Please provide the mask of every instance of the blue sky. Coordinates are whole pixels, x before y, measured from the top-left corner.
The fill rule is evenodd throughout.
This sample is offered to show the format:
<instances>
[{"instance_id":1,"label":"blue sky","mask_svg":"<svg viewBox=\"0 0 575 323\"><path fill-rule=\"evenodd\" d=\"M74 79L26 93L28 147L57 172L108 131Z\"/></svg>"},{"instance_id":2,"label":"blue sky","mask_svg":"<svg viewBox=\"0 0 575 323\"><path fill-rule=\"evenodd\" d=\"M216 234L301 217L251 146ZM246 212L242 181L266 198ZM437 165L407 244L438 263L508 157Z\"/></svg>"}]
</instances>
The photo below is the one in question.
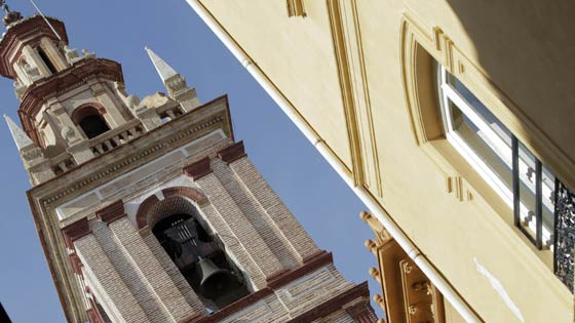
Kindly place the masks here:
<instances>
[{"instance_id":1,"label":"blue sky","mask_svg":"<svg viewBox=\"0 0 575 323\"><path fill-rule=\"evenodd\" d=\"M367 269L375 264L375 260L363 246L363 241L373 236L370 230L358 217L358 213L365 208L351 191L275 104L195 14L184 0L92 1L56 1L36 0L44 12L65 22L72 48L93 50L97 56L116 60L122 64L127 91L142 97L164 89L144 50L144 46L149 46L185 77L190 85L195 87L203 103L227 92L229 96L236 139L243 140L250 158L321 248L334 252L336 265L346 278L357 283L368 279ZM0 162L2 166L0 193L1 204L4 210L0 215L0 299L14 322L64 322L64 318L35 229L24 191L29 189L28 179L6 126L2 123L0 127ZM12 81L0 78L0 110L17 120L18 102L14 96ZM27 16L33 13L33 7L26 1L9 1L10 6ZM374 282L370 281L372 293L377 290Z\"/></svg>"}]
</instances>

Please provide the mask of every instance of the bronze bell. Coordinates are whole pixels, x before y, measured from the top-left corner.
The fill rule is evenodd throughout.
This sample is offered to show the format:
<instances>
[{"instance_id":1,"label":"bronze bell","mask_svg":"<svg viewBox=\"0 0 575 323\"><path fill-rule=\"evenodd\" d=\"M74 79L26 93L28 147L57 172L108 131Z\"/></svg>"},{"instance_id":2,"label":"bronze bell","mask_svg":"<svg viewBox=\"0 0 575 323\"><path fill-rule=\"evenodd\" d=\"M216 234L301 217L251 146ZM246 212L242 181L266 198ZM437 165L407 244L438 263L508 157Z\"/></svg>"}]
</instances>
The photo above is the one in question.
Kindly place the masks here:
<instances>
[{"instance_id":1,"label":"bronze bell","mask_svg":"<svg viewBox=\"0 0 575 323\"><path fill-rule=\"evenodd\" d=\"M207 258L203 258L198 261L197 268L199 268L201 277L200 286L203 295L208 298L216 298L226 293L235 288L237 281L236 277L228 270L220 268L213 263L213 261Z\"/></svg>"}]
</instances>

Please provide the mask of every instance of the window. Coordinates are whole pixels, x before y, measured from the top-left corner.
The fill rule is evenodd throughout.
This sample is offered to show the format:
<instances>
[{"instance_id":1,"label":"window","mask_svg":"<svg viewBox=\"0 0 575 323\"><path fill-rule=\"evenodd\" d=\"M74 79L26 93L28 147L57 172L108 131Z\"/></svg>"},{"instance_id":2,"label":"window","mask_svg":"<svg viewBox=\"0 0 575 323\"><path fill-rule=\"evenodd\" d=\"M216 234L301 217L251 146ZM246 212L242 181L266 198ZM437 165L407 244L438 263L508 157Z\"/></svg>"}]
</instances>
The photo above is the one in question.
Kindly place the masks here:
<instances>
[{"instance_id":1,"label":"window","mask_svg":"<svg viewBox=\"0 0 575 323\"><path fill-rule=\"evenodd\" d=\"M37 50L38 54L52 74L56 74L57 73L57 69L55 67L52 63L48 56L45 52L41 47L38 47Z\"/></svg>"},{"instance_id":2,"label":"window","mask_svg":"<svg viewBox=\"0 0 575 323\"><path fill-rule=\"evenodd\" d=\"M446 138L467 161L502 198L513 211L515 224L539 249L552 248L554 225L554 196L555 178L551 171L544 166L460 81L438 64L437 73L440 104Z\"/></svg>"},{"instance_id":3,"label":"window","mask_svg":"<svg viewBox=\"0 0 575 323\"><path fill-rule=\"evenodd\" d=\"M110 129L106 122L100 113L97 109L91 106L86 106L74 112L73 117L74 121L78 124L85 134L89 139L93 138L108 131Z\"/></svg>"}]
</instances>

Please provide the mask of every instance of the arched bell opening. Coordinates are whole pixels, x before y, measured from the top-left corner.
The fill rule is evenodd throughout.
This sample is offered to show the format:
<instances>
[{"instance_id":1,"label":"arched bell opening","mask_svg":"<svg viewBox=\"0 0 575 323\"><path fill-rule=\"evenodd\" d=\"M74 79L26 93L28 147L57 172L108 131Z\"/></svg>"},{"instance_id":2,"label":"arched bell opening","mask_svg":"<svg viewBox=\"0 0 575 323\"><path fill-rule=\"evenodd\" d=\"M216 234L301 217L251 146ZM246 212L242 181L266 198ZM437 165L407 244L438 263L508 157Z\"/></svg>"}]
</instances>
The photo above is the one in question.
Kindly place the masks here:
<instances>
[{"instance_id":1,"label":"arched bell opening","mask_svg":"<svg viewBox=\"0 0 575 323\"><path fill-rule=\"evenodd\" d=\"M193 216L187 213L177 212L164 217L153 225L152 232L193 289L209 309L216 310L229 304L250 293L240 271L226 254L222 244L204 228L200 222Z\"/></svg>"},{"instance_id":2,"label":"arched bell opening","mask_svg":"<svg viewBox=\"0 0 575 323\"><path fill-rule=\"evenodd\" d=\"M87 106L82 108L74 113L73 118L76 123L82 130L88 139L96 137L110 130L110 128L102 115L98 109L91 106Z\"/></svg>"}]
</instances>

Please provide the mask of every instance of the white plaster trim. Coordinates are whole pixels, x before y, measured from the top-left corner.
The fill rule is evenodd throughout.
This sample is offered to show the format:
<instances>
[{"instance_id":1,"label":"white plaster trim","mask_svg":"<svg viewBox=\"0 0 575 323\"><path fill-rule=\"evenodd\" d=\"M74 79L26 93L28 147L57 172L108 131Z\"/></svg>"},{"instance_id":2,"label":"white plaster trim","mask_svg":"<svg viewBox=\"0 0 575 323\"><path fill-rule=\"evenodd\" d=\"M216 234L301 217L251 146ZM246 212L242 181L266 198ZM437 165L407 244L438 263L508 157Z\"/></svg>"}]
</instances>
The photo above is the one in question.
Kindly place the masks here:
<instances>
[{"instance_id":1,"label":"white plaster trim","mask_svg":"<svg viewBox=\"0 0 575 323\"><path fill-rule=\"evenodd\" d=\"M488 280L491 286L497 293L501 298L505 304L519 321L524 322L524 318L520 310L510 297L503 285L495 276L482 265L479 263L478 259L474 257L473 260L477 271Z\"/></svg>"}]
</instances>

